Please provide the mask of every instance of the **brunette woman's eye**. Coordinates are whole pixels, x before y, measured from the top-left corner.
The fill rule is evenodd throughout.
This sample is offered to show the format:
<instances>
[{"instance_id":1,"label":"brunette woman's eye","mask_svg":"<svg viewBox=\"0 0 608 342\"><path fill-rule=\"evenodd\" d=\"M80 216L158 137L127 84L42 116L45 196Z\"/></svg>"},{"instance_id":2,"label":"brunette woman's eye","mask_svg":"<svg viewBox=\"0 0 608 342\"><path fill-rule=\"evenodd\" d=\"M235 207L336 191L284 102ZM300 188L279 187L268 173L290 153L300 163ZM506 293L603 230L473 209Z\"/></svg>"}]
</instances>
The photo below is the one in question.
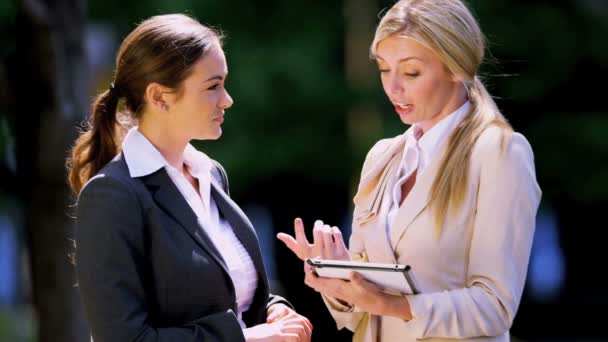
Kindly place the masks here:
<instances>
[{"instance_id":1,"label":"brunette woman's eye","mask_svg":"<svg viewBox=\"0 0 608 342\"><path fill-rule=\"evenodd\" d=\"M214 85L209 87L209 88L206 89L208 90L214 90L218 88L219 84L214 84Z\"/></svg>"}]
</instances>

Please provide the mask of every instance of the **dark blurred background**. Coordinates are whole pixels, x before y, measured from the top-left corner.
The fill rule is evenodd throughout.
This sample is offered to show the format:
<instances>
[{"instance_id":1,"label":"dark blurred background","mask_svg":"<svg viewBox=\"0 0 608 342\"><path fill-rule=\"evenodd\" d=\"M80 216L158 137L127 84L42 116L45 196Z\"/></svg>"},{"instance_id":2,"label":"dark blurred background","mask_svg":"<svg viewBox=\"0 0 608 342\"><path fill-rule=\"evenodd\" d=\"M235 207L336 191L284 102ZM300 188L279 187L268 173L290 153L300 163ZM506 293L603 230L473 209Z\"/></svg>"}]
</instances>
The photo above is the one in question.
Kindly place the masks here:
<instances>
[{"instance_id":1,"label":"dark blurred background","mask_svg":"<svg viewBox=\"0 0 608 342\"><path fill-rule=\"evenodd\" d=\"M229 173L232 197L248 212L258 231L274 292L287 296L315 325L313 341L351 341L347 331L337 331L318 294L303 285L302 264L273 236L280 231L293 232L293 219L300 215L309 229L316 218L341 227L348 236L353 195L366 152L380 138L394 136L405 130L383 93L375 65L367 54L380 13L394 2L382 0L307 1L264 1L150 0L146 1L90 0L4 0L0 2L0 296L0 341L88 341L88 328L84 319L70 260L73 233L72 198L66 184L65 157L95 93L105 90L111 81L115 53L123 37L141 20L160 13L185 12L228 34L225 44L230 73L226 86L236 102L228 112L220 141L195 143L197 147L222 163ZM535 151L537 174L543 195L525 292L511 331L514 341L598 341L608 339L603 316L608 306L605 245L605 214L608 203L608 109L605 103L608 77L608 0L547 1L543 0L469 1L489 41L489 59L482 71L486 84L515 129L527 137Z\"/></svg>"}]
</instances>

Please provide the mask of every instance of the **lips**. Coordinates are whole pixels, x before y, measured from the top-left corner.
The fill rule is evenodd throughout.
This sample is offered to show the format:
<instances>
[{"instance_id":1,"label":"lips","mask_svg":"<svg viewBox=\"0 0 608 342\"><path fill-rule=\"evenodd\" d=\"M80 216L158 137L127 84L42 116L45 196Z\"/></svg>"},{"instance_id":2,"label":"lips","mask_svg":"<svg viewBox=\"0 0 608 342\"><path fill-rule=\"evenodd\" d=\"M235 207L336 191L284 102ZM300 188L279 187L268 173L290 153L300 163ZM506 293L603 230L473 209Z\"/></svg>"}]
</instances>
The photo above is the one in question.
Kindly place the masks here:
<instances>
[{"instance_id":1,"label":"lips","mask_svg":"<svg viewBox=\"0 0 608 342\"><path fill-rule=\"evenodd\" d=\"M394 102L393 103L395 109L399 115L405 115L409 114L414 110L415 106L412 104L405 104Z\"/></svg>"},{"instance_id":2,"label":"lips","mask_svg":"<svg viewBox=\"0 0 608 342\"><path fill-rule=\"evenodd\" d=\"M225 122L224 121L224 115L219 115L221 116L217 116L212 119L212 121L222 124L221 123Z\"/></svg>"}]
</instances>

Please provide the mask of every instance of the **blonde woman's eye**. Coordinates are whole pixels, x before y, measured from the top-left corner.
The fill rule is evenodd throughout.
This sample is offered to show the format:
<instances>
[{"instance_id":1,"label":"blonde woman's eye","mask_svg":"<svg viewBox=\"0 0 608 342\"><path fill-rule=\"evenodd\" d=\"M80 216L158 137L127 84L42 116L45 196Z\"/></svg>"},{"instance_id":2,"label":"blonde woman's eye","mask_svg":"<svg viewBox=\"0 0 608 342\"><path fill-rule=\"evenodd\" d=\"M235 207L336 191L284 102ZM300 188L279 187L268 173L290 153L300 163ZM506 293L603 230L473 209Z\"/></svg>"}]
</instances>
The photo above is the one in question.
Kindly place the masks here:
<instances>
[{"instance_id":1,"label":"blonde woman's eye","mask_svg":"<svg viewBox=\"0 0 608 342\"><path fill-rule=\"evenodd\" d=\"M405 76L413 78L419 76L419 73L405 73Z\"/></svg>"}]
</instances>

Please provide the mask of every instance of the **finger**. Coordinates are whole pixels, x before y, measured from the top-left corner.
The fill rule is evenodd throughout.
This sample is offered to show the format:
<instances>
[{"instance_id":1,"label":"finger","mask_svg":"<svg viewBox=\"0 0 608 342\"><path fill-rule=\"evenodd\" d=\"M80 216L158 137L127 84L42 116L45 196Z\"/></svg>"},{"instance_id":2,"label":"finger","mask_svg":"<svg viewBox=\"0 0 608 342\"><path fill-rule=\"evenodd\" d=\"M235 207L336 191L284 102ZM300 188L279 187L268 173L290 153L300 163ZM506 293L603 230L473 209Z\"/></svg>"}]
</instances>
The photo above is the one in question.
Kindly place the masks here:
<instances>
[{"instance_id":1,"label":"finger","mask_svg":"<svg viewBox=\"0 0 608 342\"><path fill-rule=\"evenodd\" d=\"M304 226L302 219L298 217L294 221L294 227L296 240L303 246L309 247L309 242L306 236Z\"/></svg>"},{"instance_id":2,"label":"finger","mask_svg":"<svg viewBox=\"0 0 608 342\"><path fill-rule=\"evenodd\" d=\"M304 332L306 336L311 336L313 328L312 323L305 317L294 312L294 313L291 314L281 322L287 326L300 326L302 327Z\"/></svg>"},{"instance_id":3,"label":"finger","mask_svg":"<svg viewBox=\"0 0 608 342\"><path fill-rule=\"evenodd\" d=\"M315 291L320 292L320 285L321 285L320 281L325 279L320 278L314 271L310 272L306 272L305 275L304 283Z\"/></svg>"},{"instance_id":4,"label":"finger","mask_svg":"<svg viewBox=\"0 0 608 342\"><path fill-rule=\"evenodd\" d=\"M283 304L276 304L271 306L268 310L267 323L271 323L279 319L280 319L288 314L288 310L286 306Z\"/></svg>"},{"instance_id":5,"label":"finger","mask_svg":"<svg viewBox=\"0 0 608 342\"><path fill-rule=\"evenodd\" d=\"M291 333L287 332L284 333L282 332L279 333L280 341L283 342L299 342L300 340L299 336L295 333Z\"/></svg>"},{"instance_id":6,"label":"finger","mask_svg":"<svg viewBox=\"0 0 608 342\"><path fill-rule=\"evenodd\" d=\"M322 258L331 260L335 259L335 255L334 250L335 252L334 243L332 238L332 234L331 227L328 225L323 225L321 230L323 239L324 247Z\"/></svg>"},{"instance_id":7,"label":"finger","mask_svg":"<svg viewBox=\"0 0 608 342\"><path fill-rule=\"evenodd\" d=\"M349 274L349 277L351 281L354 284L360 285L362 282L363 278L358 272L354 272L354 271Z\"/></svg>"},{"instance_id":8,"label":"finger","mask_svg":"<svg viewBox=\"0 0 608 342\"><path fill-rule=\"evenodd\" d=\"M279 314L273 313L269 315L268 314L266 321L266 323L272 323L277 319L278 315Z\"/></svg>"},{"instance_id":9,"label":"finger","mask_svg":"<svg viewBox=\"0 0 608 342\"><path fill-rule=\"evenodd\" d=\"M319 256L321 257L323 256L325 252L325 248L323 238L323 234L322 229L323 225L322 221L318 220L317 220L313 228L314 245L315 245L317 249L316 253L319 253L316 255L311 256L314 257Z\"/></svg>"},{"instance_id":10,"label":"finger","mask_svg":"<svg viewBox=\"0 0 608 342\"><path fill-rule=\"evenodd\" d=\"M290 333L297 334L298 338L302 338L305 336L306 332L306 327L304 323L300 321L300 319L299 318L284 323L281 328L281 332L284 333Z\"/></svg>"},{"instance_id":11,"label":"finger","mask_svg":"<svg viewBox=\"0 0 608 342\"><path fill-rule=\"evenodd\" d=\"M342 234L338 227L334 226L331 228L331 232L333 237L334 245L338 248L342 248L342 247L346 248L343 238Z\"/></svg>"},{"instance_id":12,"label":"finger","mask_svg":"<svg viewBox=\"0 0 608 342\"><path fill-rule=\"evenodd\" d=\"M305 278L305 284L314 289L314 290L323 294L335 297L341 297L341 293L340 289L342 286L344 281L343 280L319 277L314 274L308 273Z\"/></svg>"},{"instance_id":13,"label":"finger","mask_svg":"<svg viewBox=\"0 0 608 342\"><path fill-rule=\"evenodd\" d=\"M304 283L308 286L314 289L315 289L315 281L316 275L311 271L307 271L306 273L305 271L305 276Z\"/></svg>"},{"instance_id":14,"label":"finger","mask_svg":"<svg viewBox=\"0 0 608 342\"><path fill-rule=\"evenodd\" d=\"M306 338L308 338L309 339L312 334L312 330L313 328L311 323L306 317L302 316L300 316L304 325Z\"/></svg>"}]
</instances>

